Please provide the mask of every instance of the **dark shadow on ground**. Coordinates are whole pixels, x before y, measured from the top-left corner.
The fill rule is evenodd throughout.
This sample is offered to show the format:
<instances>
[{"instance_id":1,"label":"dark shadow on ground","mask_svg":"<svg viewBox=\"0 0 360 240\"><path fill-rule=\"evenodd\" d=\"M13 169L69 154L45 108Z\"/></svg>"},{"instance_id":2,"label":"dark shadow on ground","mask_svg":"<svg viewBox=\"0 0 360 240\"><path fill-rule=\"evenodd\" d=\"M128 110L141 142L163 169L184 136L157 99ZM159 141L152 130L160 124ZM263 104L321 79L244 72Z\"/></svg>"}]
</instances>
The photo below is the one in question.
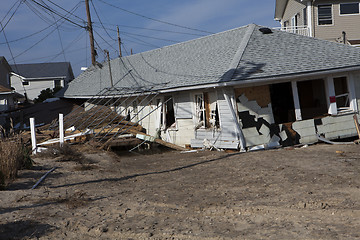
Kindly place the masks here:
<instances>
[{"instance_id":1,"label":"dark shadow on ground","mask_svg":"<svg viewBox=\"0 0 360 240\"><path fill-rule=\"evenodd\" d=\"M17 239L30 239L34 238L38 239L41 237L46 235L47 233L52 232L56 229L56 227L48 224L45 224L34 221L28 220L24 221L20 221L12 222L4 224L0 224L0 239L4 240Z\"/></svg>"},{"instance_id":2,"label":"dark shadow on ground","mask_svg":"<svg viewBox=\"0 0 360 240\"><path fill-rule=\"evenodd\" d=\"M227 158L231 156L241 154L240 152L238 153L234 153L225 155L218 158L203 161L171 169L167 170L151 172L135 174L118 178L113 178L101 179L89 181L74 183L55 186L51 186L50 188L59 188L72 186L89 184L93 183L108 182L116 182L128 180L130 179L144 176L161 174L179 171L197 166L213 162L222 160Z\"/></svg>"}]
</instances>

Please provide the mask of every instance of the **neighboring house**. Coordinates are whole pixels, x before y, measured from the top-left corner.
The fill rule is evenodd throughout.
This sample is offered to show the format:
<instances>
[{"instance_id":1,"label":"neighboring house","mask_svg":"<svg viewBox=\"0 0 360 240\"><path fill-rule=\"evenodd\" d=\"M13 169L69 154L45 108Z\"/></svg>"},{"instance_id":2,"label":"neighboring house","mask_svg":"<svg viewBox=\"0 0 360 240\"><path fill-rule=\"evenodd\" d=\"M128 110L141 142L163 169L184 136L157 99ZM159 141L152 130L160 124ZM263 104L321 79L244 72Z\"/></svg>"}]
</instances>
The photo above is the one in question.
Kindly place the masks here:
<instances>
[{"instance_id":1,"label":"neighboring house","mask_svg":"<svg viewBox=\"0 0 360 240\"><path fill-rule=\"evenodd\" d=\"M360 17L360 1L348 0L276 0L275 19L279 21L282 29L288 31L317 38L344 43L352 45L360 45L360 33L359 29Z\"/></svg>"},{"instance_id":2,"label":"neighboring house","mask_svg":"<svg viewBox=\"0 0 360 240\"><path fill-rule=\"evenodd\" d=\"M11 76L11 83L12 87L14 87L16 91L24 95L26 94L28 99L32 100L38 97L41 91L48 88L52 89L56 87L65 87L68 83L74 79L74 77L71 65L69 62L55 62L51 63L45 63L25 64L21 64L11 65L13 72Z\"/></svg>"},{"instance_id":3,"label":"neighboring house","mask_svg":"<svg viewBox=\"0 0 360 240\"><path fill-rule=\"evenodd\" d=\"M8 120L8 115L6 112L10 110L14 109L15 105L14 103L16 98L21 97L21 96L14 91L11 86L10 82L10 78L11 68L7 61L4 57L0 57L0 125L2 126L6 125L6 124Z\"/></svg>"},{"instance_id":4,"label":"neighboring house","mask_svg":"<svg viewBox=\"0 0 360 240\"><path fill-rule=\"evenodd\" d=\"M134 122L139 122L153 137L160 132L163 139L182 146L189 144L193 147L212 146L231 149L244 149L259 145L273 146L317 142L317 134L329 139L348 137L357 135L353 117L358 111L358 105L360 98L360 49L349 46L250 24L246 26L193 40L150 51L116 59L110 61L112 71L109 75L108 62L103 63L103 67L95 66L90 67L70 83L63 97L78 99L88 99L88 105L111 102L112 108ZM94 102L94 98L104 98Z\"/></svg>"}]
</instances>

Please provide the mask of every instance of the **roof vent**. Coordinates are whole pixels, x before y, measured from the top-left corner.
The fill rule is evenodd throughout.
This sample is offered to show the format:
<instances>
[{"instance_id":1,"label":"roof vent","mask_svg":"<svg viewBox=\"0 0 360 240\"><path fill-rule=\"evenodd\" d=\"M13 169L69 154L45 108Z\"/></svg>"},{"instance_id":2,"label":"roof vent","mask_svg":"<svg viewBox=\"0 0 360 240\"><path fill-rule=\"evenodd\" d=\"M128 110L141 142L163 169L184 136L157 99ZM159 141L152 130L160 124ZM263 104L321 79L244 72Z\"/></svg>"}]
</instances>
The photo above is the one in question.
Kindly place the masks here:
<instances>
[{"instance_id":1,"label":"roof vent","mask_svg":"<svg viewBox=\"0 0 360 240\"><path fill-rule=\"evenodd\" d=\"M269 34L273 33L271 29L266 27L262 27L264 28L261 28L258 30L264 34Z\"/></svg>"}]
</instances>

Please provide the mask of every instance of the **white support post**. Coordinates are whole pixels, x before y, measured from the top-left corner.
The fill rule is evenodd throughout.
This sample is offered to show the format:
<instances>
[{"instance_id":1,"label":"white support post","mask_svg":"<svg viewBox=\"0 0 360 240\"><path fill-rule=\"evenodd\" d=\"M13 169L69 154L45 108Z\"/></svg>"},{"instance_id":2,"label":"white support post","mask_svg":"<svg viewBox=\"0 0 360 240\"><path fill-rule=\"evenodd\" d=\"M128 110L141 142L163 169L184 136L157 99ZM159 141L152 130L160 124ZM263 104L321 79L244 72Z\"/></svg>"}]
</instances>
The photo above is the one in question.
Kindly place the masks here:
<instances>
[{"instance_id":1,"label":"white support post","mask_svg":"<svg viewBox=\"0 0 360 240\"><path fill-rule=\"evenodd\" d=\"M312 1L308 1L307 4L307 24L309 31L310 37L313 37L313 24L312 20L313 22L312 9Z\"/></svg>"},{"instance_id":2,"label":"white support post","mask_svg":"<svg viewBox=\"0 0 360 240\"><path fill-rule=\"evenodd\" d=\"M36 154L37 150L36 136L35 127L35 120L34 118L30 118L30 126L31 134L32 150L32 154Z\"/></svg>"},{"instance_id":3,"label":"white support post","mask_svg":"<svg viewBox=\"0 0 360 240\"><path fill-rule=\"evenodd\" d=\"M355 85L354 82L354 76L353 74L349 74L348 81L347 80L348 85L349 95L350 107L354 112L358 112L358 107L356 99Z\"/></svg>"},{"instance_id":4,"label":"white support post","mask_svg":"<svg viewBox=\"0 0 360 240\"><path fill-rule=\"evenodd\" d=\"M64 144L64 129L63 114L61 113L59 113L59 132L60 146L61 148Z\"/></svg>"},{"instance_id":5,"label":"white support post","mask_svg":"<svg viewBox=\"0 0 360 240\"><path fill-rule=\"evenodd\" d=\"M328 101L329 105L328 112L330 115L337 115L337 109L336 98L334 85L333 78L330 76L326 78L326 84L328 95Z\"/></svg>"},{"instance_id":6,"label":"white support post","mask_svg":"<svg viewBox=\"0 0 360 240\"><path fill-rule=\"evenodd\" d=\"M302 120L301 110L300 105L298 92L297 83L296 81L292 81L291 83L292 89L293 98L295 110L295 114L297 122Z\"/></svg>"}]
</instances>

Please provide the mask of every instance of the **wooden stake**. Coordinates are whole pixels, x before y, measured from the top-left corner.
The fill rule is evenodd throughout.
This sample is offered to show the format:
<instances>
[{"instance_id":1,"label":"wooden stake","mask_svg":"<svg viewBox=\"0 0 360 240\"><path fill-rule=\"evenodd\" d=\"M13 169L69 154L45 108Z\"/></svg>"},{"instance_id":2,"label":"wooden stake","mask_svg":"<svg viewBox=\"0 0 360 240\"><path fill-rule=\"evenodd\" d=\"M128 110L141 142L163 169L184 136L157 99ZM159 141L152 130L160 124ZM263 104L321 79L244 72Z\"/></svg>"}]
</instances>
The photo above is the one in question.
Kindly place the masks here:
<instances>
[{"instance_id":1,"label":"wooden stake","mask_svg":"<svg viewBox=\"0 0 360 240\"><path fill-rule=\"evenodd\" d=\"M37 150L36 136L35 127L35 120L34 118L30 118L30 123L31 135L32 149L32 153L35 154L36 154Z\"/></svg>"},{"instance_id":2,"label":"wooden stake","mask_svg":"<svg viewBox=\"0 0 360 240\"><path fill-rule=\"evenodd\" d=\"M355 113L353 117L355 125L359 139L360 139L360 130L358 121L357 116Z\"/></svg>"}]
</instances>

